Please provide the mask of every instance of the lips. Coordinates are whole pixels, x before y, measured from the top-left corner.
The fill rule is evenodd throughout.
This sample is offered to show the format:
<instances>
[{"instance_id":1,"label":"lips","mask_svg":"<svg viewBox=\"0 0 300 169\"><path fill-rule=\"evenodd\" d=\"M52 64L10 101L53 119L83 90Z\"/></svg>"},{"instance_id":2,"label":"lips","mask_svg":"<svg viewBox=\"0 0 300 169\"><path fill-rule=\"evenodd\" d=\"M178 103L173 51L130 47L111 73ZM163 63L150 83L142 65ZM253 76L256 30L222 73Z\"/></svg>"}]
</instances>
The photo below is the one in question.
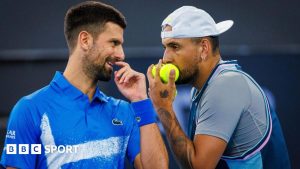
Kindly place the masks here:
<instances>
[{"instance_id":1,"label":"lips","mask_svg":"<svg viewBox=\"0 0 300 169\"><path fill-rule=\"evenodd\" d=\"M106 64L113 69L113 66L116 64L114 63L119 61L119 60L115 58L109 57L106 59Z\"/></svg>"},{"instance_id":2,"label":"lips","mask_svg":"<svg viewBox=\"0 0 300 169\"><path fill-rule=\"evenodd\" d=\"M112 62L106 62L106 64L107 64L109 68L113 69L113 67L114 63Z\"/></svg>"},{"instance_id":3,"label":"lips","mask_svg":"<svg viewBox=\"0 0 300 169\"><path fill-rule=\"evenodd\" d=\"M114 64L113 62L105 62L112 67Z\"/></svg>"}]
</instances>

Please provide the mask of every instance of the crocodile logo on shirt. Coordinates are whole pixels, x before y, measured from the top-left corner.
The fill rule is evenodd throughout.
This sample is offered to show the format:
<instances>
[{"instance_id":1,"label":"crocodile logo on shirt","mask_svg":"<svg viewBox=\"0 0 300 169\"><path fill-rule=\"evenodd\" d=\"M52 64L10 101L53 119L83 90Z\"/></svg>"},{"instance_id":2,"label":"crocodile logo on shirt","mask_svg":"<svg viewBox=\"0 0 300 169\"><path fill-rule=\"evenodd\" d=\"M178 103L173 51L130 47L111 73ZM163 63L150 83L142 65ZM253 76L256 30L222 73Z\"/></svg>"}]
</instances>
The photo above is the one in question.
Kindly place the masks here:
<instances>
[{"instance_id":1,"label":"crocodile logo on shirt","mask_svg":"<svg viewBox=\"0 0 300 169\"><path fill-rule=\"evenodd\" d=\"M123 125L123 122L122 121L115 118L112 120L112 124L115 125Z\"/></svg>"}]
</instances>

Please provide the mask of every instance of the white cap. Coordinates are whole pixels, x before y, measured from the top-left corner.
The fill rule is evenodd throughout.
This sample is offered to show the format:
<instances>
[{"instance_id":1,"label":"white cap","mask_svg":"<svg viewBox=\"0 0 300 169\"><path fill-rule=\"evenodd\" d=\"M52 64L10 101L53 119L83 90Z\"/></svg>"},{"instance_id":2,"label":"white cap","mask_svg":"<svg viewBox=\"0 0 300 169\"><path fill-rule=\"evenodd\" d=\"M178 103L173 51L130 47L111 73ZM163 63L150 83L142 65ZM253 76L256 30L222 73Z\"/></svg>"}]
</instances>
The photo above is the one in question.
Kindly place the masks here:
<instances>
[{"instance_id":1,"label":"white cap","mask_svg":"<svg viewBox=\"0 0 300 169\"><path fill-rule=\"evenodd\" d=\"M205 11L192 6L184 6L177 9L165 18L162 24L162 27L161 38L183 38L200 37L213 36L217 36L223 33L232 27L233 23L235 23L231 20L228 20L220 22L216 24L213 18L206 12ZM172 31L164 31L164 28L168 25L172 27Z\"/></svg>"}]
</instances>

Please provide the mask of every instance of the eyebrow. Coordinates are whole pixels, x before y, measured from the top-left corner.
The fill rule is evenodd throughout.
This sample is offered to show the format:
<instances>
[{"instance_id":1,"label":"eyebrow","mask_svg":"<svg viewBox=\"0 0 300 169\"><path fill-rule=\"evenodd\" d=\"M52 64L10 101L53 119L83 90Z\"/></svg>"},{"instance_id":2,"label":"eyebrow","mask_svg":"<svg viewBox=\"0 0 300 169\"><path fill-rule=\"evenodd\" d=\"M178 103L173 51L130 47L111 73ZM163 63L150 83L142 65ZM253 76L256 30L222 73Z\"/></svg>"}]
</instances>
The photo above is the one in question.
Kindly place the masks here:
<instances>
[{"instance_id":1,"label":"eyebrow","mask_svg":"<svg viewBox=\"0 0 300 169\"><path fill-rule=\"evenodd\" d=\"M165 46L163 43L163 47L168 46L169 47L176 46L180 46L180 44L178 42L172 41L170 42L168 42Z\"/></svg>"}]
</instances>

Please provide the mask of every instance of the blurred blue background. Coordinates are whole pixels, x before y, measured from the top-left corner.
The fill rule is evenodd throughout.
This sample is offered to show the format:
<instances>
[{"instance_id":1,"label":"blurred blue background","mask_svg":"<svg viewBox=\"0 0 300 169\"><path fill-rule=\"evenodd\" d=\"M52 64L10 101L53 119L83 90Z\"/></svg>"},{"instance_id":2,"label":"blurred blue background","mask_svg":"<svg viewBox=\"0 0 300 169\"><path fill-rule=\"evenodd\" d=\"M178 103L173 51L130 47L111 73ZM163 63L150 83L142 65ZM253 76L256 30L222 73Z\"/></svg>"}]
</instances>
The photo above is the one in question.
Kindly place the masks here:
<instances>
[{"instance_id":1,"label":"blurred blue background","mask_svg":"<svg viewBox=\"0 0 300 169\"><path fill-rule=\"evenodd\" d=\"M250 74L271 95L282 125L283 131L286 139L292 165L292 168L300 168L300 148L298 144L300 140L300 132L298 132L300 115L299 107L300 88L300 32L300 23L299 0L257 0L247 1L229 0L225 1L209 0L200 0L196 1L188 0L148 0L106 0L105 2L112 5L121 11L126 17L128 24L125 34L125 42L124 47L126 55L126 61L130 63L132 67L141 72L146 73L147 68L151 63L156 63L163 53L160 36L160 25L163 19L174 10L183 5L192 5L205 10L212 15L216 22L228 19L234 20L235 24L231 29L220 37L221 56L225 59L237 59L244 70ZM80 2L75 0L58 1L20 1L0 0L0 33L1 37L0 44L0 153L2 152L3 142L5 135L6 125L10 111L18 99L48 84L56 70L63 71L67 61L68 54L63 32L63 21L65 13L70 6ZM178 86L178 96L175 102L178 117L182 125L186 129L186 116L189 110L188 103L190 86ZM109 95L119 98L124 98L117 92L115 84L111 82L99 84L102 90ZM171 157L170 168L178 168L173 158Z\"/></svg>"}]
</instances>

